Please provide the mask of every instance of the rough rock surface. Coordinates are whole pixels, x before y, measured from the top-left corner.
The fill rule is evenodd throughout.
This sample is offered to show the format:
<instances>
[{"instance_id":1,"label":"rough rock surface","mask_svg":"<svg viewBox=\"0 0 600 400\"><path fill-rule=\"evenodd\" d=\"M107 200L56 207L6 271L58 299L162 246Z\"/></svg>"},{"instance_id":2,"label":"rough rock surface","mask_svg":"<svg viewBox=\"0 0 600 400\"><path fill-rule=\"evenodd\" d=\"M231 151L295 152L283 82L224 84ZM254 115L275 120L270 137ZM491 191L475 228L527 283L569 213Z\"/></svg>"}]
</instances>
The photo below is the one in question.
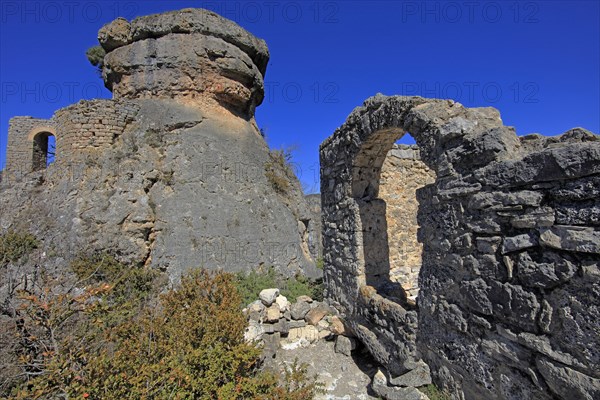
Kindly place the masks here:
<instances>
[{"instance_id":1,"label":"rough rock surface","mask_svg":"<svg viewBox=\"0 0 600 400\"><path fill-rule=\"evenodd\" d=\"M600 357L600 303L600 225L597 218L600 213L600 137L579 127L550 139L537 135L518 138L512 128L503 125L498 112L492 108L468 109L453 101L377 95L352 112L344 125L321 145L321 177L326 297L340 312L356 336L391 375L390 381L409 376L426 360L437 385L453 393L455 399L597 398ZM381 167L390 148L407 131L415 138L424 163L435 172L436 180L417 191L419 228L417 236L423 247L417 307L406 300L402 289L390 283L385 200L380 197Z\"/></svg>"},{"instance_id":2,"label":"rough rock surface","mask_svg":"<svg viewBox=\"0 0 600 400\"><path fill-rule=\"evenodd\" d=\"M254 121L254 108L263 97L263 81L268 55L266 44L232 22L205 10L186 10L138 18L130 23L120 18L100 30L99 39L108 52L104 63L106 83L114 92L114 100L84 101L58 111L52 120L14 119L11 123L11 174L4 176L0 192L0 230L27 230L45 240L52 251L66 258L93 251L109 251L122 261L139 263L167 270L173 279L193 267L221 268L233 272L273 266L288 277L301 272L314 277L320 274L310 253L307 238L315 235L316 224L296 178L291 177L288 193L277 192L265 173L265 165L270 161L269 150ZM18 160L32 160L20 154L31 149L31 137L37 130L49 130L57 137L56 161L45 170L32 172L30 163L21 165Z\"/></svg>"},{"instance_id":3,"label":"rough rock surface","mask_svg":"<svg viewBox=\"0 0 600 400\"><path fill-rule=\"evenodd\" d=\"M210 11L202 9L186 9L136 18L130 23L120 18L105 26L99 32L99 40L106 52L103 73L107 87L114 93L115 98L169 98L184 97L192 101L213 100L246 118L253 117L255 107L262 102L264 95L263 79L269 57L268 49L264 41L256 38L236 24Z\"/></svg>"}]
</instances>

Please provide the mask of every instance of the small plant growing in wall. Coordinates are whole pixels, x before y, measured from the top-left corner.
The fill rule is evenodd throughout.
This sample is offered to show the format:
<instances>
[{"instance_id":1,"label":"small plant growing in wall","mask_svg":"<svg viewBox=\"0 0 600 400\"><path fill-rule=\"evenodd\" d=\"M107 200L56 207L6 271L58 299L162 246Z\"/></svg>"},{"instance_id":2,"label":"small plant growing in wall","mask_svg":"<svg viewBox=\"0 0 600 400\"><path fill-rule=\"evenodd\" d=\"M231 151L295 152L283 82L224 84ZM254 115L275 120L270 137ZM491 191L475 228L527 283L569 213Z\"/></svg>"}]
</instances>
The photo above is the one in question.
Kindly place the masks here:
<instances>
[{"instance_id":1,"label":"small plant growing in wall","mask_svg":"<svg viewBox=\"0 0 600 400\"><path fill-rule=\"evenodd\" d=\"M88 60L92 65L96 67L99 75L101 75L104 61L104 58L106 54L104 50L101 46L93 46L86 51L86 56Z\"/></svg>"},{"instance_id":2,"label":"small plant growing in wall","mask_svg":"<svg viewBox=\"0 0 600 400\"><path fill-rule=\"evenodd\" d=\"M291 181L294 177L294 173L291 165L292 153L291 155L292 149L286 149L272 150L269 154L269 160L265 164L265 176L275 191L284 195L288 193L291 187Z\"/></svg>"},{"instance_id":3,"label":"small plant growing in wall","mask_svg":"<svg viewBox=\"0 0 600 400\"><path fill-rule=\"evenodd\" d=\"M452 398L450 394L445 390L441 390L433 384L431 384L418 388L421 392L427 395L430 400L451 400Z\"/></svg>"}]
</instances>

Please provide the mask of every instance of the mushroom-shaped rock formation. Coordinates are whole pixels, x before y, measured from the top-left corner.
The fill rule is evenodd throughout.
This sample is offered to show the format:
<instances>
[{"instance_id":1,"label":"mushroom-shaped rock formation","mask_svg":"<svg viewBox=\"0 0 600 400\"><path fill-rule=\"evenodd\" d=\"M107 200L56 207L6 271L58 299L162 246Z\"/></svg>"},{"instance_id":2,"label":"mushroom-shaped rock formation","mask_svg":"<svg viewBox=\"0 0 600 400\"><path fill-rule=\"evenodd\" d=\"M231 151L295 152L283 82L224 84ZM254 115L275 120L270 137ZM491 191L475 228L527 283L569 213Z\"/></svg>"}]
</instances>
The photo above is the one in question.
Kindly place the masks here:
<instances>
[{"instance_id":1,"label":"mushroom-shaped rock formation","mask_svg":"<svg viewBox=\"0 0 600 400\"><path fill-rule=\"evenodd\" d=\"M132 22L119 18L106 25L99 31L98 38L106 53L103 69L103 77L107 88L112 91L115 99L162 98L174 98L209 106L217 103L237 115L249 119L253 117L256 106L261 104L264 96L263 79L269 57L268 47L264 41L255 37L235 23L207 10L201 9L184 9L175 11L136 18Z\"/></svg>"}]
</instances>

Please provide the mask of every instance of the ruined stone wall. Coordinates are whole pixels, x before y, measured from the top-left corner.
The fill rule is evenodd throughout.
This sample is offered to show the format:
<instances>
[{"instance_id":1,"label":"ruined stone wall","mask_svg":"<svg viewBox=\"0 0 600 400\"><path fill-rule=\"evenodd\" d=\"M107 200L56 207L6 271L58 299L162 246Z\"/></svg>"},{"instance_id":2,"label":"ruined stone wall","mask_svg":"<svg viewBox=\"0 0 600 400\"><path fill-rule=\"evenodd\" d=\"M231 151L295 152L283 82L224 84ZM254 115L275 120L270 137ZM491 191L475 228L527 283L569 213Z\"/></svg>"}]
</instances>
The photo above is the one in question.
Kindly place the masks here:
<instances>
[{"instance_id":1,"label":"ruined stone wall","mask_svg":"<svg viewBox=\"0 0 600 400\"><path fill-rule=\"evenodd\" d=\"M52 119L47 120L30 117L15 117L10 120L8 139L6 167L4 180L6 184L22 179L25 175L33 171L45 169L45 152L36 145L37 135L52 134L56 138L55 161L63 165L76 163L83 157L87 157L104 149L109 149L123 132L127 124L134 120L139 108L134 102L107 100L83 101L56 111Z\"/></svg>"},{"instance_id":2,"label":"ruined stone wall","mask_svg":"<svg viewBox=\"0 0 600 400\"><path fill-rule=\"evenodd\" d=\"M422 244L418 242L417 237L418 224L417 219L418 203L416 195L416 190L435 181L435 173L420 160L420 154L417 146L395 145L392 149L388 152L381 170L379 197L385 201L389 251L390 279L401 284L409 297L415 297L418 293L418 276L421 265Z\"/></svg>"},{"instance_id":3,"label":"ruined stone wall","mask_svg":"<svg viewBox=\"0 0 600 400\"><path fill-rule=\"evenodd\" d=\"M600 201L600 137L581 128L573 129L558 137L547 138L536 135L518 138L512 129L504 126L496 109L467 109L455 102L408 97L378 96L369 99L351 114L345 124L321 145L321 173L326 297L337 306L358 337L387 370L388 385L426 369L422 362L426 361L437 384L452 392L454 399L592 399L600 397L600 332L597 321L600 317ZM387 242L385 225L372 223L381 220L379 178L386 153L404 132L410 132L420 147L422 160L437 173L435 182L419 190L418 238L423 245L420 291L416 307L406 300L388 283L369 279L382 242Z\"/></svg>"},{"instance_id":4,"label":"ruined stone wall","mask_svg":"<svg viewBox=\"0 0 600 400\"><path fill-rule=\"evenodd\" d=\"M59 110L54 115L60 139L57 143L57 155L61 155L59 159L70 160L87 151L92 151L110 147L124 130L126 125L134 119L140 107L135 104L121 101L105 100L94 100L90 101L83 101Z\"/></svg>"},{"instance_id":5,"label":"ruined stone wall","mask_svg":"<svg viewBox=\"0 0 600 400\"><path fill-rule=\"evenodd\" d=\"M6 155L6 165L2 180L6 183L20 179L25 175L32 172L34 164L34 149L33 140L36 132L47 132L55 134L55 124L53 120L42 119L26 116L12 117L9 122L8 141Z\"/></svg>"}]
</instances>

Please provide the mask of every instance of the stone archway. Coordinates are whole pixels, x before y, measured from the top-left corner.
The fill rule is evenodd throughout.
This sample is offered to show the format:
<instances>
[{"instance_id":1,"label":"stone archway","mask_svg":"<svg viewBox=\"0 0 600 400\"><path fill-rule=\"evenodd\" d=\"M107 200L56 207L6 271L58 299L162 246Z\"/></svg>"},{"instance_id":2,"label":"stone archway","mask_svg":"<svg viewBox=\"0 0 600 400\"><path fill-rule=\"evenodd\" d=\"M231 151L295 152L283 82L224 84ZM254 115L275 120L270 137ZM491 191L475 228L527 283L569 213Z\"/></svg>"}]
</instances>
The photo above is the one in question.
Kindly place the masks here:
<instances>
[{"instance_id":1,"label":"stone archway","mask_svg":"<svg viewBox=\"0 0 600 400\"><path fill-rule=\"evenodd\" d=\"M48 166L49 162L54 160L56 149L57 136L54 128L47 126L40 127L37 127L31 130L27 136L28 142L32 144L31 167L32 171L44 170ZM54 149L51 148L54 143Z\"/></svg>"},{"instance_id":2,"label":"stone archway","mask_svg":"<svg viewBox=\"0 0 600 400\"><path fill-rule=\"evenodd\" d=\"M369 99L349 116L345 124L321 145L321 185L324 220L343 221L343 227L335 223L336 229L323 232L334 237L341 244L330 249L329 255L331 264L340 264L341 269L335 268L335 272L344 284L338 287L332 277L328 295L351 310L361 287L377 280L374 276L384 274L389 265L385 263L387 249L376 249L385 238L385 204L378 200L381 168L388 152L396 141L408 131L413 137L420 149L423 162L438 175L438 180L443 182L477 165L483 165L506 156L509 151L519 145L513 133L503 126L498 113L492 109L466 109L459 104L451 101L398 96L390 97L379 95ZM478 137L479 132L497 129L497 135L489 135L477 150L475 141L460 142L460 138L468 135ZM337 254L337 247L346 249ZM476 155L475 160L464 160L465 156L469 159ZM489 147L498 151L488 151ZM464 148L468 144L472 149ZM376 235L369 234L375 230Z\"/></svg>"},{"instance_id":3,"label":"stone archway","mask_svg":"<svg viewBox=\"0 0 600 400\"><path fill-rule=\"evenodd\" d=\"M479 132L497 129L499 134L489 137L485 145L480 147L478 163L499 159L518 142L504 131L498 114L490 109L482 110L469 110L452 101L423 99L418 97L387 97L379 95L369 99L349 116L345 124L321 145L322 204L324 217L325 277L327 296L344 311L357 335L369 348L375 357L397 376L415 368L420 357L415 341L418 327L417 308L406 302L406 294L389 284L389 247L387 234L386 203L379 195L381 169L387 154L397 140L407 132L412 135L420 149L423 162L437 174L437 186L443 185L444 180L458 176L476 163L463 161L466 152L456 151L452 160L450 151L473 141L461 142L460 138L467 136L478 137ZM419 212L419 221L423 226L421 235L426 249L444 240L435 229L436 221L428 221L433 216L426 212ZM424 193L420 209L430 210L435 208L433 196ZM424 256L423 269L430 269L435 265ZM485 153L491 145L503 151ZM478 116L486 119L475 122Z\"/></svg>"},{"instance_id":4,"label":"stone archway","mask_svg":"<svg viewBox=\"0 0 600 400\"><path fill-rule=\"evenodd\" d=\"M568 391L590 394L592 399L600 383L593 348L600 348L600 335L592 335L597 307L590 303L595 283L585 277L587 265L600 265L600 229L592 215L597 212L596 194L600 175L600 137L578 127L554 139L535 135L519 139L512 128L503 126L498 112L492 108L468 109L452 101L377 95L353 111L345 122L320 147L325 286L327 299L340 310L353 332L394 379L430 367L436 383L454 392L455 397L470 399L563 398ZM419 191L418 237L423 246L417 305L390 297L380 289L389 267L385 201L379 197L381 167L391 146L405 132L410 132L419 147L423 162L436 173L435 182ZM571 312L560 311L568 302ZM568 376L578 376L576 383Z\"/></svg>"}]
</instances>

